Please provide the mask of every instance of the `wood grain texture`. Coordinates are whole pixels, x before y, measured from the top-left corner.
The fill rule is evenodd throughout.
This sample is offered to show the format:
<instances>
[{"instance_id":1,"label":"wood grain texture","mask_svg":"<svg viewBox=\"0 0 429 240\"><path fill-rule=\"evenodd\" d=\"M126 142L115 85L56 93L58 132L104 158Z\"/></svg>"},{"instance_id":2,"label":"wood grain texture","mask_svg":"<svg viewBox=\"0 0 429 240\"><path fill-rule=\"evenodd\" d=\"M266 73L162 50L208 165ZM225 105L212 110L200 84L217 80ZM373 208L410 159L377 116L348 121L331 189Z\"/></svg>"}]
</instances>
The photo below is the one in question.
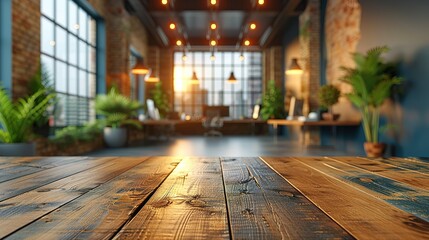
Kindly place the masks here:
<instances>
[{"instance_id":1,"label":"wood grain texture","mask_svg":"<svg viewBox=\"0 0 429 240\"><path fill-rule=\"evenodd\" d=\"M343 162L370 172L375 174L395 180L409 185L427 190L429 190L429 175L420 172L416 170L411 170L399 167L379 161L378 159L368 159L357 157L325 157L339 162Z\"/></svg>"},{"instance_id":2,"label":"wood grain texture","mask_svg":"<svg viewBox=\"0 0 429 240\"><path fill-rule=\"evenodd\" d=\"M75 174L97 166L106 162L106 158L97 158L97 159L85 157L83 161L78 161L78 165L74 162L68 163L57 167L46 169L42 171L27 175L1 183L0 184L0 204L4 200L32 190L47 184L54 182L58 180Z\"/></svg>"},{"instance_id":3,"label":"wood grain texture","mask_svg":"<svg viewBox=\"0 0 429 240\"><path fill-rule=\"evenodd\" d=\"M396 207L412 214L424 220L429 221L429 191L411 186L401 182L372 173L361 168L353 166L344 162L334 160L329 158L314 157L312 158L294 158L321 171L360 190L365 193L383 200Z\"/></svg>"},{"instance_id":4,"label":"wood grain texture","mask_svg":"<svg viewBox=\"0 0 429 240\"><path fill-rule=\"evenodd\" d=\"M167 157L157 158L153 157L127 171L104 183L100 186L86 193L80 197L45 216L10 236L9 239L109 239L129 218L135 214L139 207L161 183L175 167L180 162L180 158L172 157ZM144 158L122 158L118 160L124 163L128 161L135 163L140 162Z\"/></svg>"},{"instance_id":5,"label":"wood grain texture","mask_svg":"<svg viewBox=\"0 0 429 240\"><path fill-rule=\"evenodd\" d=\"M12 198L11 198L0 203L0 216L3 216L0 220L0 238L4 237L22 227L38 219L52 211L71 201L76 199L92 189L124 172L147 159L145 158L101 158L104 163L95 167L67 177ZM34 228L30 235L21 235L29 237L33 238L37 232ZM60 209L58 210L63 217L65 216ZM48 221L41 221L45 223L44 226L48 225Z\"/></svg>"},{"instance_id":6,"label":"wood grain texture","mask_svg":"<svg viewBox=\"0 0 429 240\"><path fill-rule=\"evenodd\" d=\"M47 169L78 161L88 160L83 157L70 157L66 158L62 157L52 157L44 158L32 157L30 158L19 158L9 159L9 161L2 164L0 164L0 183L14 179L37 172Z\"/></svg>"},{"instance_id":7,"label":"wood grain texture","mask_svg":"<svg viewBox=\"0 0 429 240\"><path fill-rule=\"evenodd\" d=\"M295 189L279 175L273 171L264 163L257 158L235 158L222 161L231 230L232 239L353 239L350 235L309 201L299 192Z\"/></svg>"},{"instance_id":8,"label":"wood grain texture","mask_svg":"<svg viewBox=\"0 0 429 240\"><path fill-rule=\"evenodd\" d=\"M133 219L121 230L115 239L228 239L229 235L221 168L219 159L213 158L193 159L185 158L159 188Z\"/></svg>"},{"instance_id":9,"label":"wood grain texture","mask_svg":"<svg viewBox=\"0 0 429 240\"><path fill-rule=\"evenodd\" d=\"M378 160L383 163L384 163L397 167L408 170L415 171L421 174L429 175L429 164L427 161L423 161L419 159L411 158L379 158L381 159L376 159ZM362 158L365 159L367 158Z\"/></svg>"},{"instance_id":10,"label":"wood grain texture","mask_svg":"<svg viewBox=\"0 0 429 240\"><path fill-rule=\"evenodd\" d=\"M425 239L429 234L429 223L411 214L394 207L388 203L376 197L330 175L309 164L293 158L278 158L264 157L263 159L284 177L317 206L343 227L355 237L359 239Z\"/></svg>"}]
</instances>

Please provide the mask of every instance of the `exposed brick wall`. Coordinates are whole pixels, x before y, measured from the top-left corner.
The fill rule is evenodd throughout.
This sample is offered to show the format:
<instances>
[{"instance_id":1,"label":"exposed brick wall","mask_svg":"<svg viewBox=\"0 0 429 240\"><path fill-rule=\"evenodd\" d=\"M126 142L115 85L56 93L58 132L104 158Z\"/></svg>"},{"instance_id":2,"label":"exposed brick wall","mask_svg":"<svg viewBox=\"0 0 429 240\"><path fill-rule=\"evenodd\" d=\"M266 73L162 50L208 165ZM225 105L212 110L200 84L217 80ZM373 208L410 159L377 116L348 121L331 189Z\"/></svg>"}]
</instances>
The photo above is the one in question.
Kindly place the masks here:
<instances>
[{"instance_id":1,"label":"exposed brick wall","mask_svg":"<svg viewBox=\"0 0 429 240\"><path fill-rule=\"evenodd\" d=\"M129 62L130 46L133 46L145 59L147 58L148 44L148 37L146 29L137 17L129 14L124 8L123 1L111 0L89 0L90 3L105 20L106 30L106 47L107 51L106 56L106 66L107 86L114 84L118 86L123 94L130 95L130 81L129 74L131 66Z\"/></svg>"},{"instance_id":2,"label":"exposed brick wall","mask_svg":"<svg viewBox=\"0 0 429 240\"><path fill-rule=\"evenodd\" d=\"M12 90L13 98L16 99L27 95L28 83L37 72L40 61L40 0L13 0L12 3L12 52Z\"/></svg>"}]
</instances>

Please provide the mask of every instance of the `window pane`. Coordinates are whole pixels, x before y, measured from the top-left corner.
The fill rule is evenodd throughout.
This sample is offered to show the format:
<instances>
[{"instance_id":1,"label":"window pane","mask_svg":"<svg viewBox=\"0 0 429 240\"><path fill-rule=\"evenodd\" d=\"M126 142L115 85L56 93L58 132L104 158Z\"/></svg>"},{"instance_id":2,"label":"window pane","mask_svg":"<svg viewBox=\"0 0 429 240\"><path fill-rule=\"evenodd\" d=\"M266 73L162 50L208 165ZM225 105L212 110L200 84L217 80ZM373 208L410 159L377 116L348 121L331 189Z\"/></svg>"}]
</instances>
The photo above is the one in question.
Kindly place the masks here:
<instances>
[{"instance_id":1,"label":"window pane","mask_svg":"<svg viewBox=\"0 0 429 240\"><path fill-rule=\"evenodd\" d=\"M85 42L81 41L79 41L79 67L83 69L87 69L87 44Z\"/></svg>"},{"instance_id":2,"label":"window pane","mask_svg":"<svg viewBox=\"0 0 429 240\"><path fill-rule=\"evenodd\" d=\"M68 89L68 93L75 95L77 94L77 85L78 81L77 72L78 74L77 68L73 67L69 67L69 73Z\"/></svg>"},{"instance_id":3,"label":"window pane","mask_svg":"<svg viewBox=\"0 0 429 240\"><path fill-rule=\"evenodd\" d=\"M56 19L57 24L64 26L62 27L67 27L67 0L55 0L56 6L55 5L56 11L56 16L55 21Z\"/></svg>"},{"instance_id":4,"label":"window pane","mask_svg":"<svg viewBox=\"0 0 429 240\"><path fill-rule=\"evenodd\" d=\"M84 10L80 9L79 12L79 25L80 23L79 34L80 38L81 38L86 41L87 40L87 34L88 26L87 15Z\"/></svg>"},{"instance_id":5,"label":"window pane","mask_svg":"<svg viewBox=\"0 0 429 240\"><path fill-rule=\"evenodd\" d=\"M68 27L69 31L75 34L77 34L80 27L78 20L78 6L71 0L69 0L69 10L68 14L69 16Z\"/></svg>"},{"instance_id":6,"label":"window pane","mask_svg":"<svg viewBox=\"0 0 429 240\"><path fill-rule=\"evenodd\" d=\"M54 19L54 0L42 0L41 3L41 13L52 19Z\"/></svg>"},{"instance_id":7,"label":"window pane","mask_svg":"<svg viewBox=\"0 0 429 240\"><path fill-rule=\"evenodd\" d=\"M54 24L49 20L43 17L41 19L41 50L42 52L50 55L54 55L55 42L54 31Z\"/></svg>"},{"instance_id":8,"label":"window pane","mask_svg":"<svg viewBox=\"0 0 429 240\"><path fill-rule=\"evenodd\" d=\"M86 72L84 71L80 71L79 74L79 86L78 84L79 90L79 95L84 97L88 96L87 89L88 91L87 80L87 76L88 76Z\"/></svg>"},{"instance_id":9,"label":"window pane","mask_svg":"<svg viewBox=\"0 0 429 240\"><path fill-rule=\"evenodd\" d=\"M77 57L77 49L78 41L76 37L70 34L69 37L69 60L70 64L77 65L78 60Z\"/></svg>"},{"instance_id":10,"label":"window pane","mask_svg":"<svg viewBox=\"0 0 429 240\"><path fill-rule=\"evenodd\" d=\"M66 93L67 91L67 65L62 62L58 61L56 61L56 69L55 73L56 73L55 79L56 83L56 91Z\"/></svg>"},{"instance_id":11,"label":"window pane","mask_svg":"<svg viewBox=\"0 0 429 240\"><path fill-rule=\"evenodd\" d=\"M66 31L61 28L57 26L56 29L56 45L55 43L56 49L56 57L62 60L66 61L67 59L67 35Z\"/></svg>"},{"instance_id":12,"label":"window pane","mask_svg":"<svg viewBox=\"0 0 429 240\"><path fill-rule=\"evenodd\" d=\"M44 71L46 71L45 74L47 74L49 76L51 83L52 84L53 84L54 74L54 70L55 68L54 63L54 59L45 55L42 55L41 58L41 63Z\"/></svg>"}]
</instances>

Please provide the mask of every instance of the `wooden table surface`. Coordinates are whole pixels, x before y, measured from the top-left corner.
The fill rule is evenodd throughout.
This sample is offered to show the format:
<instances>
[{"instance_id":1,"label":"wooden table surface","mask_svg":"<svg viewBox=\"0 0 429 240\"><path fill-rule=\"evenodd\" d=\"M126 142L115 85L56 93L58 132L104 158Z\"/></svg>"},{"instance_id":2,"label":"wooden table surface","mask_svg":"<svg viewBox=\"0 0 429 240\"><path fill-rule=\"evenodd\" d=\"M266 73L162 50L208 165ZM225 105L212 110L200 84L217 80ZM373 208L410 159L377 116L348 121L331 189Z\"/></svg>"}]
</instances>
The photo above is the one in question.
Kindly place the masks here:
<instances>
[{"instance_id":1,"label":"wooden table surface","mask_svg":"<svg viewBox=\"0 0 429 240\"><path fill-rule=\"evenodd\" d=\"M429 239L429 160L393 158L387 159L369 159L357 157L323 157L203 158L155 157L114 157L100 158L78 157L0 158L0 238L13 239L354 239Z\"/></svg>"}]
</instances>

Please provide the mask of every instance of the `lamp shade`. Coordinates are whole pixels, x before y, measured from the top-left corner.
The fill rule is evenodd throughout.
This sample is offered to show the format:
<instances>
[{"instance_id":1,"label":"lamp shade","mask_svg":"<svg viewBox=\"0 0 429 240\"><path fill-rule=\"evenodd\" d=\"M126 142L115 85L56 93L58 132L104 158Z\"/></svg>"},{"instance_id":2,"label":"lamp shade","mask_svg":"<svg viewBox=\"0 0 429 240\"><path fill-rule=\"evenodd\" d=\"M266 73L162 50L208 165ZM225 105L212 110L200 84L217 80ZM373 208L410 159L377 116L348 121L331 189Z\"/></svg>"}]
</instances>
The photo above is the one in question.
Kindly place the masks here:
<instances>
[{"instance_id":1,"label":"lamp shade","mask_svg":"<svg viewBox=\"0 0 429 240\"><path fill-rule=\"evenodd\" d=\"M145 79L145 82L153 82L155 83L160 81L159 77L156 76L154 72L151 71L150 76Z\"/></svg>"},{"instance_id":2,"label":"lamp shade","mask_svg":"<svg viewBox=\"0 0 429 240\"><path fill-rule=\"evenodd\" d=\"M138 58L136 63L132 69L131 71L133 74L144 75L148 74L150 70L144 63L143 58Z\"/></svg>"},{"instance_id":3,"label":"lamp shade","mask_svg":"<svg viewBox=\"0 0 429 240\"><path fill-rule=\"evenodd\" d=\"M298 63L298 59L297 58L293 58L291 64L287 70L286 69L286 74L291 75L293 75L302 74L303 72L302 68L300 67Z\"/></svg>"},{"instance_id":4,"label":"lamp shade","mask_svg":"<svg viewBox=\"0 0 429 240\"><path fill-rule=\"evenodd\" d=\"M190 80L190 83L193 84L199 84L199 79L198 79L195 71L194 71Z\"/></svg>"},{"instance_id":5,"label":"lamp shade","mask_svg":"<svg viewBox=\"0 0 429 240\"><path fill-rule=\"evenodd\" d=\"M236 83L237 81L236 77L234 76L234 72L231 72L229 78L227 80L228 83Z\"/></svg>"}]
</instances>

